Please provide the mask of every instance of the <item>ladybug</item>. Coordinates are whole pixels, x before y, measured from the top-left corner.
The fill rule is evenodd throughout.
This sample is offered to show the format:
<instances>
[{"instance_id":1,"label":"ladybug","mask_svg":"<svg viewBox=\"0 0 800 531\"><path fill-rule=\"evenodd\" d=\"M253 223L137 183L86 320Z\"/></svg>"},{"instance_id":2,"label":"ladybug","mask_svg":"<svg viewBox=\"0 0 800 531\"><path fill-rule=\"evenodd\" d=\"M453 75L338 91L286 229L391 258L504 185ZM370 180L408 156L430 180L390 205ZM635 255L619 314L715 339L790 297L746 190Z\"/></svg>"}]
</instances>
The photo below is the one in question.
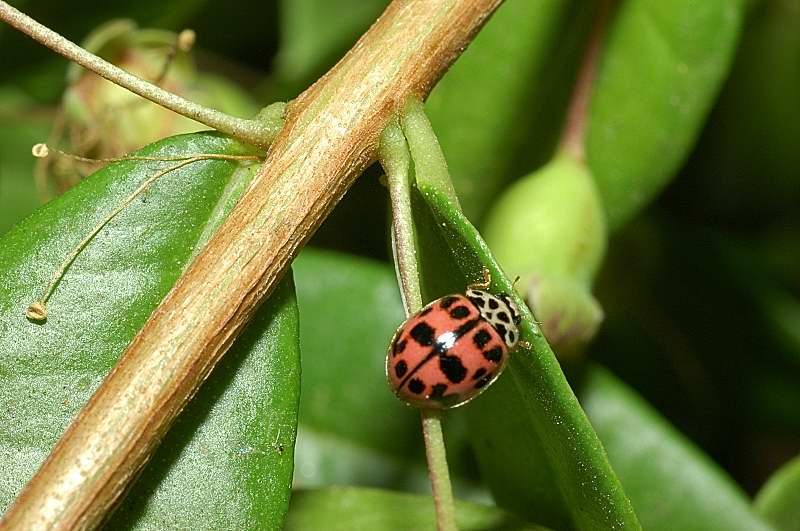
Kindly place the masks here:
<instances>
[{"instance_id":1,"label":"ladybug","mask_svg":"<svg viewBox=\"0 0 800 531\"><path fill-rule=\"evenodd\" d=\"M514 348L519 340L518 325L521 319L518 309L509 296L503 293L496 296L487 291L489 283L487 278L484 283L469 286L464 294L447 295L432 302L404 322L395 333L387 353L386 370L389 383L398 398L413 406L438 409L457 407L472 399L494 382L506 365L509 350Z\"/></svg>"}]
</instances>

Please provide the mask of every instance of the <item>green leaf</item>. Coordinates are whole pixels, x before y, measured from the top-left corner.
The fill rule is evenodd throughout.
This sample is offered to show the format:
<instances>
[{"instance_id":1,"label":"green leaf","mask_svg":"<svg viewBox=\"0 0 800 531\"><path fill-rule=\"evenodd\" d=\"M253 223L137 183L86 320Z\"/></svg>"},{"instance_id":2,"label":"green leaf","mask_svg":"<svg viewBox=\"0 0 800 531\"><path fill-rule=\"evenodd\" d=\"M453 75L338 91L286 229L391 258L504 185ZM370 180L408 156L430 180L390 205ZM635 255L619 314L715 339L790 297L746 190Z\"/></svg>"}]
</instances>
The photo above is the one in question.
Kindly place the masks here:
<instances>
[{"instance_id":1,"label":"green leaf","mask_svg":"<svg viewBox=\"0 0 800 531\"><path fill-rule=\"evenodd\" d=\"M650 530L767 530L771 528L755 515L745 494L724 472L686 438L679 433L643 400L607 371L594 366L588 372L581 388L581 401L594 427L601 439L644 528Z\"/></svg>"},{"instance_id":2,"label":"green leaf","mask_svg":"<svg viewBox=\"0 0 800 531\"><path fill-rule=\"evenodd\" d=\"M303 356L303 374L300 413L296 486L307 488L333 483L352 482L374 486L393 485L406 474L408 462L421 454L420 421L415 411L405 406L393 396L386 382L384 365L386 349L396 327L405 319L394 274L387 265L354 256L306 248L294 262L298 293L298 303L303 318L301 322L301 341Z\"/></svg>"},{"instance_id":3,"label":"green leaf","mask_svg":"<svg viewBox=\"0 0 800 531\"><path fill-rule=\"evenodd\" d=\"M199 161L163 176L116 217L78 255L50 298L48 321L39 325L25 319L26 306L38 298L68 252L145 179L173 162L122 161L107 166L25 219L0 240L0 469L5 480L0 485L0 507L7 507L169 289L204 239L210 225L218 224L254 171L231 161ZM297 317L292 286L288 279L264 307L209 382L187 407L113 521L116 527L136 528L194 527L201 521L217 527L276 527L285 513L292 472L292 453L299 387L299 369ZM171 137L146 147L138 154L169 156L203 153L250 154L249 148L214 132Z\"/></svg>"},{"instance_id":4,"label":"green leaf","mask_svg":"<svg viewBox=\"0 0 800 531\"><path fill-rule=\"evenodd\" d=\"M795 531L800 530L800 457L795 457L771 476L759 492L755 501L755 507L757 512L777 529L781 531Z\"/></svg>"},{"instance_id":5,"label":"green leaf","mask_svg":"<svg viewBox=\"0 0 800 531\"><path fill-rule=\"evenodd\" d=\"M639 525L630 503L609 464L602 446L565 378L557 361L544 337L533 324L533 317L519 298L476 230L461 212L451 204L441 192L422 181L417 175L418 186L425 203L417 200L416 219L421 236L420 254L427 299L444 294L441 290L462 291L466 285L481 279L481 268L487 268L492 276L492 291L512 293L524 317L520 329L523 341L531 342L531 351L519 349L512 354L506 373L483 395L466 407L471 437L483 473L499 505L510 509L525 517L559 528L572 526L585 529L604 528L638 529Z\"/></svg>"},{"instance_id":6,"label":"green leaf","mask_svg":"<svg viewBox=\"0 0 800 531\"><path fill-rule=\"evenodd\" d=\"M515 176L520 151L526 151L525 158L541 162L551 149L560 128L561 111L568 95L569 71L574 62L567 56L575 46L570 34L576 34L575 25L584 26L581 13L576 14L573 3L560 0L524 0L503 3L468 48L432 91L426 105L429 118L437 133L465 214L473 221L479 220L492 197ZM532 168L526 165L520 170L526 173Z\"/></svg>"},{"instance_id":7,"label":"green leaf","mask_svg":"<svg viewBox=\"0 0 800 531\"><path fill-rule=\"evenodd\" d=\"M142 476L114 514L108 525L112 529L197 528L199 521L203 522L202 527L212 529L280 528L289 505L300 382L300 360L298 344L298 314L292 282L287 277L262 306L162 442Z\"/></svg>"},{"instance_id":8,"label":"green leaf","mask_svg":"<svg viewBox=\"0 0 800 531\"><path fill-rule=\"evenodd\" d=\"M692 0L631 0L619 3L609 31L593 95L587 130L587 155L589 164L596 177L608 216L609 227L615 230L653 198L676 172L687 157L728 69L735 48L743 14L743 0L709 0L699 3Z\"/></svg>"},{"instance_id":9,"label":"green leaf","mask_svg":"<svg viewBox=\"0 0 800 531\"><path fill-rule=\"evenodd\" d=\"M413 531L436 528L436 519L432 497L372 489L332 487L318 490L300 491L293 494L290 511L286 521L285 531L325 529L331 531L369 530L374 531ZM493 507L458 501L456 505L457 526L463 531L480 531L545 530L546 528L525 523L517 518Z\"/></svg>"},{"instance_id":10,"label":"green leaf","mask_svg":"<svg viewBox=\"0 0 800 531\"><path fill-rule=\"evenodd\" d=\"M608 462L604 450L564 376L554 355L531 313L497 263L486 244L455 203L435 136L419 105L409 100L399 121L407 139L416 185L410 197L415 229L415 257L418 262L423 300L429 301L448 293L460 293L470 284L482 279L484 269L491 273L491 291L505 293L514 298L522 317L519 327L521 344L511 356L504 376L490 389L466 408L471 437L483 474L500 506L509 508L528 518L556 527L640 529L631 505ZM527 343L530 350L521 347Z\"/></svg>"}]
</instances>

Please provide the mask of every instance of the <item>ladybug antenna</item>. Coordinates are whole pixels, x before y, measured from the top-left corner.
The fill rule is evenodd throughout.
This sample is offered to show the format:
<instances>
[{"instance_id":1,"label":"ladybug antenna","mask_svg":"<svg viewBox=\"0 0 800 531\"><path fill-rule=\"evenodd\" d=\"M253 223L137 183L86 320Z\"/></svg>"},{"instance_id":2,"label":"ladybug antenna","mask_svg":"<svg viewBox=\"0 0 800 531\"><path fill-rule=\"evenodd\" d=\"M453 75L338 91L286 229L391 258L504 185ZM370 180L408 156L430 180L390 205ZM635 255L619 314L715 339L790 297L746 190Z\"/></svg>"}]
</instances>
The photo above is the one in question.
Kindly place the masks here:
<instances>
[{"instance_id":1,"label":"ladybug antenna","mask_svg":"<svg viewBox=\"0 0 800 531\"><path fill-rule=\"evenodd\" d=\"M519 275L517 275L512 283L512 288L515 288L517 282L519 282L521 278Z\"/></svg>"}]
</instances>

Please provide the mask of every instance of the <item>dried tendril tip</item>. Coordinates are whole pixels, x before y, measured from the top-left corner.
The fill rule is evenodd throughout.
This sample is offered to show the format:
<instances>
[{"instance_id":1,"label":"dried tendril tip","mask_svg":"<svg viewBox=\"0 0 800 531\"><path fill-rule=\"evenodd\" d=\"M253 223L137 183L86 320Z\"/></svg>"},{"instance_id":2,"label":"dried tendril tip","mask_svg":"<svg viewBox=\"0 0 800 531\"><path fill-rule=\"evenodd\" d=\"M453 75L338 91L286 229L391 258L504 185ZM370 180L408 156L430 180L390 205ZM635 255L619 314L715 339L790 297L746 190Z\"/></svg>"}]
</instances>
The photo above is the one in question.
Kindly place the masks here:
<instances>
[{"instance_id":1,"label":"dried tendril tip","mask_svg":"<svg viewBox=\"0 0 800 531\"><path fill-rule=\"evenodd\" d=\"M183 52L188 52L193 46L196 40L196 34L194 30L190 29L183 29L179 34L177 40L177 45L179 49Z\"/></svg>"},{"instance_id":2,"label":"dried tendril tip","mask_svg":"<svg viewBox=\"0 0 800 531\"><path fill-rule=\"evenodd\" d=\"M37 158L45 158L49 156L50 152L48 146L44 143L36 143L32 148L32 155Z\"/></svg>"},{"instance_id":3,"label":"dried tendril tip","mask_svg":"<svg viewBox=\"0 0 800 531\"><path fill-rule=\"evenodd\" d=\"M26 317L31 320L41 322L45 321L47 318L47 309L44 303L40 301L36 301L29 306L26 312Z\"/></svg>"}]
</instances>

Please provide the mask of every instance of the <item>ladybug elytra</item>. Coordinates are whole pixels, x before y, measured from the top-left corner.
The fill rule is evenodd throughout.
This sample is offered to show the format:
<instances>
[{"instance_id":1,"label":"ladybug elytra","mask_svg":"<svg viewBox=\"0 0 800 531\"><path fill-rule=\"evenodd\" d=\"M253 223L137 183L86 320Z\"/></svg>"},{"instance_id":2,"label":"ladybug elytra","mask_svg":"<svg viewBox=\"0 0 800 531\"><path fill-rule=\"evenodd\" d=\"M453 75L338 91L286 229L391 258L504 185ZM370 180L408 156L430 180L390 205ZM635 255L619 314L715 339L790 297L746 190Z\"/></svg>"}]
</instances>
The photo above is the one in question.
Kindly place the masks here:
<instances>
[{"instance_id":1,"label":"ladybug elytra","mask_svg":"<svg viewBox=\"0 0 800 531\"><path fill-rule=\"evenodd\" d=\"M519 341L518 325L521 318L514 302L505 294L494 295L487 291L488 282L469 286L464 295L458 294L448 295L433 301L403 323L396 332L387 353L386 370L389 383L398 398L413 406L440 409L456 407L468 402L494 382L506 365L508 353Z\"/></svg>"}]
</instances>

